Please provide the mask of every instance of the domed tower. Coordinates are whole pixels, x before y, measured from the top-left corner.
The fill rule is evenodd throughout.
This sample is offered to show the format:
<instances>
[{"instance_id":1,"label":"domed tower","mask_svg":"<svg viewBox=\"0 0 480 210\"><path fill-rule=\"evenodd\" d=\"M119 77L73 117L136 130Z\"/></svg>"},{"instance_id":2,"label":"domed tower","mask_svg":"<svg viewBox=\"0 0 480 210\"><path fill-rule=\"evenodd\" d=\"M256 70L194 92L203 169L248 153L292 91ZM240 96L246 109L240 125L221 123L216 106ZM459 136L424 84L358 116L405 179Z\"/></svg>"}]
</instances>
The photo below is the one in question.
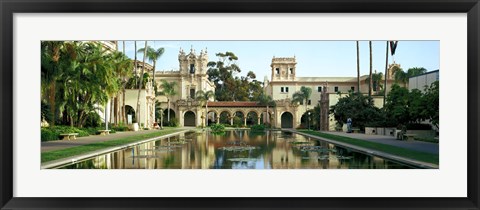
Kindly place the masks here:
<instances>
[{"instance_id":1,"label":"domed tower","mask_svg":"<svg viewBox=\"0 0 480 210\"><path fill-rule=\"evenodd\" d=\"M271 68L272 75L271 80L274 81L291 81L295 80L296 70L296 58L294 57L277 58L273 57L272 59Z\"/></svg>"}]
</instances>

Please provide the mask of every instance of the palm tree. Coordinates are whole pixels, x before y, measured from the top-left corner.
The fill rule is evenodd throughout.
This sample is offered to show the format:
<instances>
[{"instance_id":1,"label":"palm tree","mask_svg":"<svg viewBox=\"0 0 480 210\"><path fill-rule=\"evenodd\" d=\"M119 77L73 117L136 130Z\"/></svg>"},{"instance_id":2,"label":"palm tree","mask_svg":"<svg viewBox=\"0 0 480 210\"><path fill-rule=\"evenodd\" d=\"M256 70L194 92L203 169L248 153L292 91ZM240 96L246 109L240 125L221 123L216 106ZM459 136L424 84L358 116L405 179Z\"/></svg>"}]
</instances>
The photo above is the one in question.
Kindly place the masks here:
<instances>
[{"instance_id":1,"label":"palm tree","mask_svg":"<svg viewBox=\"0 0 480 210\"><path fill-rule=\"evenodd\" d=\"M171 82L167 82L166 80L162 80L160 86L162 90L161 93L167 97L167 104L168 102L167 109L167 120L170 124L170 98L176 95L177 93L175 90L176 83L175 81Z\"/></svg>"},{"instance_id":2,"label":"palm tree","mask_svg":"<svg viewBox=\"0 0 480 210\"><path fill-rule=\"evenodd\" d=\"M370 66L369 71L370 69L369 76L371 79L372 77L372 41L369 41L369 45L370 59ZM372 93L373 84L373 80L369 80L369 97L371 97Z\"/></svg>"},{"instance_id":3,"label":"palm tree","mask_svg":"<svg viewBox=\"0 0 480 210\"><path fill-rule=\"evenodd\" d=\"M61 68L59 68L61 60L61 51L64 46L64 42L58 41L42 41L41 44L41 65L42 93L42 97L46 98L48 102L50 110L51 118L49 123L52 127L55 123L56 119L56 96L57 88L56 86L57 80L60 75Z\"/></svg>"},{"instance_id":4,"label":"palm tree","mask_svg":"<svg viewBox=\"0 0 480 210\"><path fill-rule=\"evenodd\" d=\"M359 53L359 41L356 41L357 57L357 92L360 93L360 68Z\"/></svg>"},{"instance_id":5,"label":"palm tree","mask_svg":"<svg viewBox=\"0 0 480 210\"><path fill-rule=\"evenodd\" d=\"M266 106L266 110L267 116L266 115L267 123L270 123L270 119L269 106L273 106L272 107L276 105L275 101L273 100L271 96L267 95L264 93L262 93L259 97L259 104L264 105Z\"/></svg>"},{"instance_id":6,"label":"palm tree","mask_svg":"<svg viewBox=\"0 0 480 210\"><path fill-rule=\"evenodd\" d=\"M395 72L395 80L396 82L400 82L404 84L404 86L405 88L408 83L409 78L412 77L420 75L426 73L427 71L425 68L421 67L417 67L409 68L406 73L400 68L398 67Z\"/></svg>"},{"instance_id":7,"label":"palm tree","mask_svg":"<svg viewBox=\"0 0 480 210\"><path fill-rule=\"evenodd\" d=\"M215 97L215 92L210 90L205 92L201 90L196 92L196 100L201 101L199 102L205 103L206 112L205 117L205 125L208 126L208 102L211 97Z\"/></svg>"},{"instance_id":8,"label":"palm tree","mask_svg":"<svg viewBox=\"0 0 480 210\"><path fill-rule=\"evenodd\" d=\"M123 93L123 98L122 96L123 101L122 106L117 105L119 104L118 98L120 97L116 97L117 102L116 118L115 116L116 121L126 122L125 109L125 97L126 87L128 80L128 78L132 76L132 72L131 69L133 68L133 64L131 61L124 53L120 52L115 52L113 55L113 63L116 74L121 88L121 92ZM121 112L120 114L120 107L122 107ZM121 116L123 117L118 117Z\"/></svg>"},{"instance_id":9,"label":"palm tree","mask_svg":"<svg viewBox=\"0 0 480 210\"><path fill-rule=\"evenodd\" d=\"M292 97L293 98L292 102L301 102L305 101L305 110L307 110L308 101L310 98L312 91L313 90L309 87L302 86L300 89L300 91L295 92Z\"/></svg>"},{"instance_id":10,"label":"palm tree","mask_svg":"<svg viewBox=\"0 0 480 210\"><path fill-rule=\"evenodd\" d=\"M137 122L140 123L140 95L143 83L142 80L139 80L139 85L137 100L137 112L136 114L137 118ZM143 53L143 59L141 75L143 76L145 71L145 62L147 55L147 49L148 43L149 42L145 41L145 45ZM136 50L135 55L137 52Z\"/></svg>"},{"instance_id":11,"label":"palm tree","mask_svg":"<svg viewBox=\"0 0 480 210\"><path fill-rule=\"evenodd\" d=\"M376 73L376 72L371 75L373 79L371 81L369 76L364 80L369 83L371 82L373 84L372 86L372 90L373 92L373 86L377 94L383 87L382 83L383 79L383 74L382 72Z\"/></svg>"},{"instance_id":12,"label":"palm tree","mask_svg":"<svg viewBox=\"0 0 480 210\"><path fill-rule=\"evenodd\" d=\"M162 56L165 50L164 48L159 48L155 50L155 49L149 46L147 48L147 57L149 61L149 62L153 62L153 79L152 84L154 88L154 94L156 94L156 90L157 88L155 79L155 75L156 63L158 59ZM155 123L156 121L156 115L154 111L154 117ZM141 51L145 51L144 47L138 50ZM154 103L154 110L156 105Z\"/></svg>"}]
</instances>

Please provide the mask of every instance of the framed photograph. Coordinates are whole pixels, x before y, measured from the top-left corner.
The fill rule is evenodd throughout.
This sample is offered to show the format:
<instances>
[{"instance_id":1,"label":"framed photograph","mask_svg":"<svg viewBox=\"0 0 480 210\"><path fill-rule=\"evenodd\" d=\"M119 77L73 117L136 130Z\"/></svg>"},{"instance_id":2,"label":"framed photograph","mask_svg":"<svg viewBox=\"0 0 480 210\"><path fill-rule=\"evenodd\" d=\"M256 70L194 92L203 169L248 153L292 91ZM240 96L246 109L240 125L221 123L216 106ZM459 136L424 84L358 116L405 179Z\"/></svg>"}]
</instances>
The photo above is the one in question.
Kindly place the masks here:
<instances>
[{"instance_id":1,"label":"framed photograph","mask_svg":"<svg viewBox=\"0 0 480 210\"><path fill-rule=\"evenodd\" d=\"M2 1L1 47L2 85L2 125L0 177L0 209L118 209L275 209L479 209L478 140L479 0L393 1L277 1L269 0L252 2L234 1L102 1L78 2L40 1ZM351 107L356 101L366 101L359 110Z\"/></svg>"}]
</instances>

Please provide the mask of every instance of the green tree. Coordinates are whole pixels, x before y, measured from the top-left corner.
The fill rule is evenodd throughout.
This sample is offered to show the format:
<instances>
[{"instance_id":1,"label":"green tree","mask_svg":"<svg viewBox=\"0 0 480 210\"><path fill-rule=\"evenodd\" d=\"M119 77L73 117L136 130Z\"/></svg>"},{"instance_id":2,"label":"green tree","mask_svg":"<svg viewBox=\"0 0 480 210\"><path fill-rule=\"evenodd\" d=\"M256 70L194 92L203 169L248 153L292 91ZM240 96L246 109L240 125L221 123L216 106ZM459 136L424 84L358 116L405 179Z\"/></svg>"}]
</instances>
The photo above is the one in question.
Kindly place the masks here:
<instances>
[{"instance_id":1,"label":"green tree","mask_svg":"<svg viewBox=\"0 0 480 210\"><path fill-rule=\"evenodd\" d=\"M154 94L156 95L157 86L156 83L155 76L156 64L157 60L159 60L164 53L166 49L162 48L155 49L149 46L147 48L147 57L149 61L153 63L153 70L152 75L153 73L153 79L152 84L154 88ZM145 51L144 47L138 50L141 51ZM154 118L156 123L156 115L154 112ZM154 110L155 108L156 104L155 106L154 104Z\"/></svg>"},{"instance_id":2,"label":"green tree","mask_svg":"<svg viewBox=\"0 0 480 210\"><path fill-rule=\"evenodd\" d=\"M383 92L383 83L382 85L383 79L384 77L382 72L378 72L380 73L373 73L371 76L373 78L372 81L372 90L375 91L375 95L382 94ZM365 81L370 84L370 76L365 79Z\"/></svg>"},{"instance_id":3,"label":"green tree","mask_svg":"<svg viewBox=\"0 0 480 210\"><path fill-rule=\"evenodd\" d=\"M205 115L205 126L208 126L208 102L210 99L215 97L215 92L210 90L205 92L201 90L196 92L196 100L201 102L203 104L204 102L206 110Z\"/></svg>"},{"instance_id":4,"label":"green tree","mask_svg":"<svg viewBox=\"0 0 480 210\"><path fill-rule=\"evenodd\" d=\"M410 122L410 118L408 109L409 99L409 91L405 87L401 87L397 84L393 84L392 88L387 97L385 108L386 117L389 119L392 119L396 121L396 124L406 125Z\"/></svg>"},{"instance_id":5,"label":"green tree","mask_svg":"<svg viewBox=\"0 0 480 210\"><path fill-rule=\"evenodd\" d=\"M137 118L137 122L139 123L141 122L140 107L140 94L143 87L142 86L143 82L141 81L139 81L139 85L137 99L137 112L136 114ZM143 76L145 72L145 66L146 66L145 62L148 55L147 54L147 49L148 43L149 42L145 41L145 46L143 52L143 57L142 70L140 75L142 75ZM135 53L136 54L138 51L135 52Z\"/></svg>"},{"instance_id":6,"label":"green tree","mask_svg":"<svg viewBox=\"0 0 480 210\"><path fill-rule=\"evenodd\" d=\"M64 42L60 41L42 41L41 44L41 94L46 104L49 109L48 115L51 116L48 121L51 126L54 126L57 117L56 112L56 99L57 87L56 85L58 78L61 74L61 68L59 68L61 60L61 51L64 46Z\"/></svg>"},{"instance_id":7,"label":"green tree","mask_svg":"<svg viewBox=\"0 0 480 210\"><path fill-rule=\"evenodd\" d=\"M421 67L416 67L410 68L405 72L400 68L398 67L394 72L394 78L396 82L405 84L404 85L405 88L408 83L410 77L412 77L420 75L426 73L427 71L425 68Z\"/></svg>"},{"instance_id":8,"label":"green tree","mask_svg":"<svg viewBox=\"0 0 480 210\"><path fill-rule=\"evenodd\" d=\"M298 102L296 103L305 102L305 110L307 110L307 108L308 102L310 98L312 93L312 89L309 87L302 86L300 89L300 91L295 92L292 97L293 98L292 102Z\"/></svg>"},{"instance_id":9,"label":"green tree","mask_svg":"<svg viewBox=\"0 0 480 210\"><path fill-rule=\"evenodd\" d=\"M261 105L265 105L266 107L266 112L267 116L265 116L268 123L271 124L271 116L269 112L269 107L275 107L276 105L275 101L273 100L271 96L267 95L266 94L262 92L258 99L258 103Z\"/></svg>"},{"instance_id":10,"label":"green tree","mask_svg":"<svg viewBox=\"0 0 480 210\"><path fill-rule=\"evenodd\" d=\"M161 94L165 95L167 98L168 107L167 110L167 120L170 124L170 105L171 97L175 96L177 93L175 89L176 84L177 86L176 82L168 82L165 80L161 80L161 82L160 86L162 90L161 89Z\"/></svg>"},{"instance_id":11,"label":"green tree","mask_svg":"<svg viewBox=\"0 0 480 210\"><path fill-rule=\"evenodd\" d=\"M423 101L425 105L425 107L423 111L423 116L431 122L435 127L439 128L439 81L433 82L430 86L425 89L425 93L423 97Z\"/></svg>"},{"instance_id":12,"label":"green tree","mask_svg":"<svg viewBox=\"0 0 480 210\"><path fill-rule=\"evenodd\" d=\"M330 113L333 114L338 126L342 126L346 122L348 118L351 118L353 126L364 130L366 124L373 122L379 122L383 120L382 114L380 109L374 106L373 100L371 97L365 96L359 93L350 92L346 97L340 98L338 102L334 105L330 107Z\"/></svg>"}]
</instances>

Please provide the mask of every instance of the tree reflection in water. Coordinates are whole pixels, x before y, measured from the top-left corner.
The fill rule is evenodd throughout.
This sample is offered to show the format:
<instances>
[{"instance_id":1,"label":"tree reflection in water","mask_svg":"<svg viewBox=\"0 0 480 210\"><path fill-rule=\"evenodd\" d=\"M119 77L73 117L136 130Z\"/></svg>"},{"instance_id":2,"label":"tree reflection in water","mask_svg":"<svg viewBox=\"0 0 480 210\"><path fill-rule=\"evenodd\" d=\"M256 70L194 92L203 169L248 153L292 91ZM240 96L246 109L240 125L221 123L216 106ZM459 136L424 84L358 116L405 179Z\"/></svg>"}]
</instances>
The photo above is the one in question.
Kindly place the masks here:
<instances>
[{"instance_id":1,"label":"tree reflection in water","mask_svg":"<svg viewBox=\"0 0 480 210\"><path fill-rule=\"evenodd\" d=\"M358 152L323 141L311 139L298 134L279 131L253 132L246 130L227 131L224 135L214 135L207 132L199 134L191 132L160 140L142 144L122 150L102 155L63 167L67 169L402 169L411 167L401 164Z\"/></svg>"}]
</instances>

